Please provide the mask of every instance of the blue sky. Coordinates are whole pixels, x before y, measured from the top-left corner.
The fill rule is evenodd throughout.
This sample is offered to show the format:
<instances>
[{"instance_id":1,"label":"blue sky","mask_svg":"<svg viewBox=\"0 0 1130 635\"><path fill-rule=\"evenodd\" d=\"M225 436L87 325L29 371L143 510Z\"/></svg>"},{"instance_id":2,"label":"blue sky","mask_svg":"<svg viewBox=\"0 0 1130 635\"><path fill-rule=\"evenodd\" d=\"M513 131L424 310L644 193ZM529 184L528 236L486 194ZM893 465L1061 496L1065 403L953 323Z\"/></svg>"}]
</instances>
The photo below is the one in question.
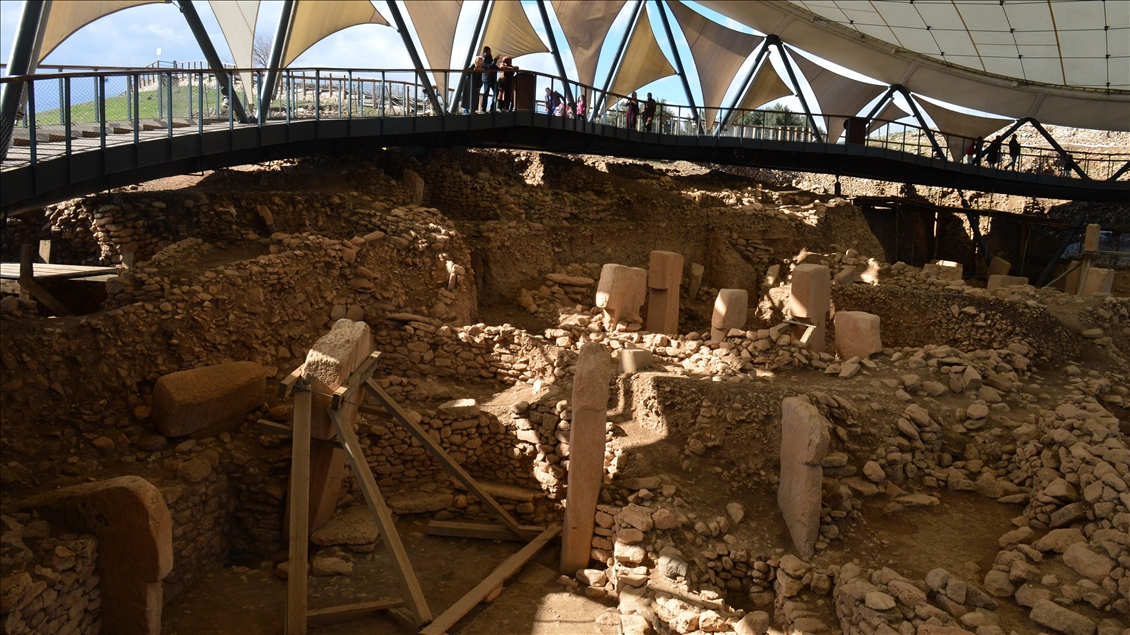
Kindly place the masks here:
<instances>
[{"instance_id":1,"label":"blue sky","mask_svg":"<svg viewBox=\"0 0 1130 635\"><path fill-rule=\"evenodd\" d=\"M43 65L58 64L124 66L146 65L156 60L158 47L163 61L202 61L203 56L177 7L168 2L131 8L100 19L76 32L45 59ZM298 67L362 67L407 68L413 66L397 32L391 28L377 25L362 25L343 30L326 38L302 54L292 65ZM3 0L0 4L0 61L7 62L22 2ZM460 66L480 4L478 0L465 1L456 35L455 66ZM613 26L603 51L597 73L597 83L601 82L610 65L614 50L626 27L628 11L624 11ZM206 0L196 0L195 5L221 57L230 62L231 58L219 27ZM643 88L672 103L683 104L687 102L681 81L676 77L668 77ZM276 0L261 2L256 33L272 38L282 3ZM678 43L697 104L702 105L696 72L680 30L673 24L674 36ZM557 72L550 54L534 54L517 59L521 68L550 73ZM673 60L654 2L647 4L658 41L669 59ZM749 33L758 33L689 1L690 6L722 24ZM535 3L524 0L524 7L535 29L546 39ZM563 55L567 72L575 77L575 67L567 50ZM799 100L789 96L781 101L795 111L801 110ZM823 64L857 79L865 78L821 59ZM787 76L774 50L771 61L783 78ZM553 24L557 42L564 42L564 37L554 19ZM389 18L387 7L380 1L377 9ZM738 73L736 77L744 77L752 58ZM736 84L727 97L727 103L736 91ZM815 100L804 85L808 100Z\"/></svg>"}]
</instances>

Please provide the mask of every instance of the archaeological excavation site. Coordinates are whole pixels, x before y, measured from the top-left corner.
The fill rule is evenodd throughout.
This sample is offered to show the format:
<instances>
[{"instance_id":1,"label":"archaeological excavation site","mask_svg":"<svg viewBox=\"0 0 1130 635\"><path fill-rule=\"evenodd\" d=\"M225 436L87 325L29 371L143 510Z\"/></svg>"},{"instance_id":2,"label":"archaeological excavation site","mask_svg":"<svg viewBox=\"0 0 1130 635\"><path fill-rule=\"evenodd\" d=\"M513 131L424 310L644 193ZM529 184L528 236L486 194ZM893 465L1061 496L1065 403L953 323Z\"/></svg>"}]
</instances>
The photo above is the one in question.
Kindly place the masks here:
<instances>
[{"instance_id":1,"label":"archaeological excavation site","mask_svg":"<svg viewBox=\"0 0 1130 635\"><path fill-rule=\"evenodd\" d=\"M830 177L700 164L500 150L388 150L261 163L140 183L9 216L3 228L3 260L98 270L95 277L40 276L7 282L0 302L2 543L1 631L6 634L264 634L290 633L565 634L1122 635L1130 624L1130 312L1126 206L983 195L973 215L953 205L954 191L846 178L837 197Z\"/></svg>"}]
</instances>

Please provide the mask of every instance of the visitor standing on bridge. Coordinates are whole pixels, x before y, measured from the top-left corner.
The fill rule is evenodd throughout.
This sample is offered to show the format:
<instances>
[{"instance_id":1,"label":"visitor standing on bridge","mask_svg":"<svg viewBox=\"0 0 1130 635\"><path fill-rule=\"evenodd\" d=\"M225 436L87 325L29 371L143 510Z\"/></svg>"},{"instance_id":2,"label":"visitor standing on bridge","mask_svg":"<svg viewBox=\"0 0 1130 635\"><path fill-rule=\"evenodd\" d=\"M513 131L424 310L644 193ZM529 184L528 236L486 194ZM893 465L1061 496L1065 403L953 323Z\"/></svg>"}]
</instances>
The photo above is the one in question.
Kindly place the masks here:
<instances>
[{"instance_id":1,"label":"visitor standing on bridge","mask_svg":"<svg viewBox=\"0 0 1130 635\"><path fill-rule=\"evenodd\" d=\"M1017 169L1017 163L1020 157L1021 151L1021 147L1016 134L1013 134L1008 144L1009 150L1010 162L1007 168L1013 170Z\"/></svg>"},{"instance_id":2,"label":"visitor standing on bridge","mask_svg":"<svg viewBox=\"0 0 1130 635\"><path fill-rule=\"evenodd\" d=\"M627 100L625 109L626 127L631 130L635 130L637 119L639 112L639 105L636 92L633 92Z\"/></svg>"},{"instance_id":3,"label":"visitor standing on bridge","mask_svg":"<svg viewBox=\"0 0 1130 635\"><path fill-rule=\"evenodd\" d=\"M514 104L515 100L514 95L515 72L520 69L512 64L512 57L508 56L503 56L499 58L498 69L498 80L496 102L500 111L510 111L514 110Z\"/></svg>"},{"instance_id":4,"label":"visitor standing on bridge","mask_svg":"<svg viewBox=\"0 0 1130 635\"><path fill-rule=\"evenodd\" d=\"M478 110L479 94L481 90L484 60L482 56L476 56L468 70L469 79L466 83L466 88L462 97L463 107L463 114L473 113Z\"/></svg>"},{"instance_id":5,"label":"visitor standing on bridge","mask_svg":"<svg viewBox=\"0 0 1130 635\"><path fill-rule=\"evenodd\" d=\"M582 119L585 117L586 105L584 92L583 91L578 94L575 110L575 116L580 119Z\"/></svg>"},{"instance_id":6,"label":"visitor standing on bridge","mask_svg":"<svg viewBox=\"0 0 1130 635\"><path fill-rule=\"evenodd\" d=\"M989 167L996 169L1000 163L1001 157L1002 141L998 138L991 141L990 142L986 152L986 160Z\"/></svg>"},{"instance_id":7,"label":"visitor standing on bridge","mask_svg":"<svg viewBox=\"0 0 1130 635\"><path fill-rule=\"evenodd\" d=\"M974 148L973 163L980 166L984 153L984 145L985 141L983 136L978 136L974 142Z\"/></svg>"},{"instance_id":8,"label":"visitor standing on bridge","mask_svg":"<svg viewBox=\"0 0 1130 635\"><path fill-rule=\"evenodd\" d=\"M652 130L654 119L656 113L657 105L650 91L647 96L643 113L644 119L644 126L647 132L652 132Z\"/></svg>"},{"instance_id":9,"label":"visitor standing on bridge","mask_svg":"<svg viewBox=\"0 0 1130 635\"><path fill-rule=\"evenodd\" d=\"M480 110L484 112L493 111L497 104L497 94L496 90L497 82L497 64L491 53L491 48L485 45L482 56L484 61L483 68L483 89L482 102ZM494 102L490 101L493 94Z\"/></svg>"}]
</instances>

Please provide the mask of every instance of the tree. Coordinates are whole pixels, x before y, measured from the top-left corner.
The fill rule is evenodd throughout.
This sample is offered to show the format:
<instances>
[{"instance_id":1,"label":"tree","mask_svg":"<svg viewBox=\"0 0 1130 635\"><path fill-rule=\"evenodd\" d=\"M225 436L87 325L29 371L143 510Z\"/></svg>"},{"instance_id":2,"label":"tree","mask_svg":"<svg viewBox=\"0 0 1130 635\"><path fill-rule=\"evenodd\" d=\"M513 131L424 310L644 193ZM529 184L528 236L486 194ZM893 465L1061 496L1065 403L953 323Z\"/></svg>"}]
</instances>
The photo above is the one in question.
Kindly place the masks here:
<instances>
[{"instance_id":1,"label":"tree","mask_svg":"<svg viewBox=\"0 0 1130 635\"><path fill-rule=\"evenodd\" d=\"M257 68L267 68L270 62L271 48L271 41L264 33L256 36L253 43L252 56L253 66Z\"/></svg>"},{"instance_id":2,"label":"tree","mask_svg":"<svg viewBox=\"0 0 1130 635\"><path fill-rule=\"evenodd\" d=\"M732 123L738 125L773 127L794 127L803 126L805 122L801 115L792 111L785 104L778 104L766 110L746 111Z\"/></svg>"}]
</instances>

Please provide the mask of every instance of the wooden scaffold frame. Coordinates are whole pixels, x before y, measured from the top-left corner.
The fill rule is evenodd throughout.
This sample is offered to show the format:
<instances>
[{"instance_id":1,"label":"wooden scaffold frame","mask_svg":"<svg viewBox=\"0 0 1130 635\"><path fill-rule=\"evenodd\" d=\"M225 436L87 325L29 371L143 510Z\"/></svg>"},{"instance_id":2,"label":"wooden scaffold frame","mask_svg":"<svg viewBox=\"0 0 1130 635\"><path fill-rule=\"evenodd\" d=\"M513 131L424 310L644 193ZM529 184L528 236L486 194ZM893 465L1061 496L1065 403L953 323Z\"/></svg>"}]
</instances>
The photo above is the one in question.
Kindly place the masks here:
<instances>
[{"instance_id":1,"label":"wooden scaffold frame","mask_svg":"<svg viewBox=\"0 0 1130 635\"><path fill-rule=\"evenodd\" d=\"M289 561L285 629L286 635L305 635L310 618L356 616L385 611L395 620L424 635L441 635L561 533L561 526L556 524L546 527L522 526L372 379L381 354L375 351L359 365L333 394L328 414L336 432L336 440L324 441L311 438L312 392L303 364L280 384L280 397L295 395L291 428L261 420L261 425L272 433L292 436L291 499L289 507ZM445 523L432 534L492 539L500 538L527 541L525 546L498 566L478 585L438 616L433 616L395 525L394 519L377 484L352 425L342 417L342 408L355 394L372 396L383 408L360 406L357 411L368 414L388 413L471 493L501 521L501 525L465 523ZM307 608L310 474L310 450L313 441L338 445L343 449L366 502L392 555L402 597L312 610Z\"/></svg>"}]
</instances>

